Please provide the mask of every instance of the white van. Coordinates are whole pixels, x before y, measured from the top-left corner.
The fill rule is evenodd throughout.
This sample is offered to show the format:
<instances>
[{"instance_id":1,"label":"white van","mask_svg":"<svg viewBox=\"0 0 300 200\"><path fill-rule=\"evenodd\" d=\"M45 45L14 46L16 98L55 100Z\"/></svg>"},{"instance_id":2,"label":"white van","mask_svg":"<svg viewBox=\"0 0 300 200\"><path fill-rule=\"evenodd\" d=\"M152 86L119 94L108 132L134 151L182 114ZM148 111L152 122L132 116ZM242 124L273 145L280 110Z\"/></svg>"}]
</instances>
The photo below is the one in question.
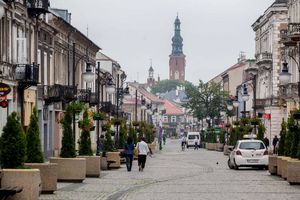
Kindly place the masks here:
<instances>
[{"instance_id":1,"label":"white van","mask_svg":"<svg viewBox=\"0 0 300 200\"><path fill-rule=\"evenodd\" d=\"M197 136L198 139L198 146L200 146L200 141L201 143L200 138L200 133L198 132L188 132L187 135L187 148L192 147L196 146L195 145L194 141Z\"/></svg>"}]
</instances>

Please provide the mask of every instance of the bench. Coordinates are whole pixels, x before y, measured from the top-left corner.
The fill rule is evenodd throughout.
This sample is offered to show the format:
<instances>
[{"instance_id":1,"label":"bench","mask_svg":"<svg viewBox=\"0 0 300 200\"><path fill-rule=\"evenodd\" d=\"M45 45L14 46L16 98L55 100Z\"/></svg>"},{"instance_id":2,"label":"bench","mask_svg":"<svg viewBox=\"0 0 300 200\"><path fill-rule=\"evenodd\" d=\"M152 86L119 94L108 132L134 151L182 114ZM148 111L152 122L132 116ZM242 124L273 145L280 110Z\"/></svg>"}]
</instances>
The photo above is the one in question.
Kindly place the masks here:
<instances>
[{"instance_id":1,"label":"bench","mask_svg":"<svg viewBox=\"0 0 300 200\"><path fill-rule=\"evenodd\" d=\"M22 192L23 188L21 187L1 187L1 180L3 175L4 174L0 172L0 200L5 200L9 198L7 197L13 196L18 193Z\"/></svg>"}]
</instances>

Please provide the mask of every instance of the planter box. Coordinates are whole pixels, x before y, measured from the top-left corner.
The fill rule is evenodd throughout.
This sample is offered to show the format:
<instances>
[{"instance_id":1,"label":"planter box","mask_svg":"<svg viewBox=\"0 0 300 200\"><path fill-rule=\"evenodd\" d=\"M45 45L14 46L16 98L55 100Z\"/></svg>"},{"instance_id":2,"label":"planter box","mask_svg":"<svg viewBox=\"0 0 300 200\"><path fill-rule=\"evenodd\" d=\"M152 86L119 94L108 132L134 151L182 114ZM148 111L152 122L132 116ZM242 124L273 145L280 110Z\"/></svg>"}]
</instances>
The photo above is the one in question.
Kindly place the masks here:
<instances>
[{"instance_id":1,"label":"planter box","mask_svg":"<svg viewBox=\"0 0 300 200\"><path fill-rule=\"evenodd\" d=\"M77 156L77 158L85 158L86 160L86 177L99 177L101 172L101 156Z\"/></svg>"},{"instance_id":2,"label":"planter box","mask_svg":"<svg viewBox=\"0 0 300 200\"><path fill-rule=\"evenodd\" d=\"M268 167L269 173L272 175L276 175L277 173L277 156L271 155L270 154L268 158L269 158L268 164L269 162Z\"/></svg>"},{"instance_id":3,"label":"planter box","mask_svg":"<svg viewBox=\"0 0 300 200\"><path fill-rule=\"evenodd\" d=\"M298 160L292 159L294 160L289 160L287 166L287 181L291 184L300 184L300 160Z\"/></svg>"},{"instance_id":4,"label":"planter box","mask_svg":"<svg viewBox=\"0 0 300 200\"><path fill-rule=\"evenodd\" d=\"M107 160L111 161L115 161L115 163L110 164L110 168L120 168L121 164L120 163L120 153L118 152L106 152L106 156Z\"/></svg>"},{"instance_id":5,"label":"planter box","mask_svg":"<svg viewBox=\"0 0 300 200\"><path fill-rule=\"evenodd\" d=\"M234 146L226 145L224 145L223 155L224 154L225 155L229 155L232 150L233 150Z\"/></svg>"},{"instance_id":6,"label":"planter box","mask_svg":"<svg viewBox=\"0 0 300 200\"><path fill-rule=\"evenodd\" d=\"M23 191L9 198L11 200L38 200L41 188L41 180L40 171L37 169L4 169L2 170L3 176L1 180L1 186L4 187L15 187L13 186L23 187Z\"/></svg>"},{"instance_id":7,"label":"planter box","mask_svg":"<svg viewBox=\"0 0 300 200\"><path fill-rule=\"evenodd\" d=\"M281 177L285 179L285 180L287 179L288 167L288 162L291 161L296 160L298 159L289 158L291 157L287 157L283 159L282 160L282 172L281 170L282 174Z\"/></svg>"},{"instance_id":8,"label":"planter box","mask_svg":"<svg viewBox=\"0 0 300 200\"><path fill-rule=\"evenodd\" d=\"M291 159L290 157L280 156L278 156L277 161L277 174L283 178L286 178L287 174L287 160Z\"/></svg>"},{"instance_id":9,"label":"planter box","mask_svg":"<svg viewBox=\"0 0 300 200\"><path fill-rule=\"evenodd\" d=\"M57 167L58 167L56 163L25 163L25 166L27 166L33 169L38 169L40 170L41 182L42 190L41 188L42 193L52 193L57 190Z\"/></svg>"},{"instance_id":10,"label":"planter box","mask_svg":"<svg viewBox=\"0 0 300 200\"><path fill-rule=\"evenodd\" d=\"M218 151L223 152L224 146L224 144L218 143L216 143L216 151Z\"/></svg>"},{"instance_id":11,"label":"planter box","mask_svg":"<svg viewBox=\"0 0 300 200\"><path fill-rule=\"evenodd\" d=\"M156 148L156 144L154 143L150 143L152 144L148 144L149 150L151 149L151 151L154 155Z\"/></svg>"},{"instance_id":12,"label":"planter box","mask_svg":"<svg viewBox=\"0 0 300 200\"><path fill-rule=\"evenodd\" d=\"M57 175L58 181L75 182L81 182L85 179L86 175L86 159L84 158L65 158L55 157L51 157L50 159L50 163L57 163L58 165L58 171Z\"/></svg>"},{"instance_id":13,"label":"planter box","mask_svg":"<svg viewBox=\"0 0 300 200\"><path fill-rule=\"evenodd\" d=\"M206 143L206 148L207 150L211 150L215 151L217 146L217 143Z\"/></svg>"}]
</instances>

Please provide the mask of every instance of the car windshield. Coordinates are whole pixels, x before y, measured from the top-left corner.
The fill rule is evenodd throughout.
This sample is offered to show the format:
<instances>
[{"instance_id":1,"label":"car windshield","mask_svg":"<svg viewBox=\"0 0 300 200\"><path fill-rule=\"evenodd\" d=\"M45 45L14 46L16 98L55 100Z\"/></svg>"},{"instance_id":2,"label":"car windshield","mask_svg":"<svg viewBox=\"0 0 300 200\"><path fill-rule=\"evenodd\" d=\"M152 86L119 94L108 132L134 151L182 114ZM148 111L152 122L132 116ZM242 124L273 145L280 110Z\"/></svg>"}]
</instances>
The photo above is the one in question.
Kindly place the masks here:
<instances>
[{"instance_id":1,"label":"car windshield","mask_svg":"<svg viewBox=\"0 0 300 200\"><path fill-rule=\"evenodd\" d=\"M190 135L189 134L188 139L192 140L190 139L195 139L197 137L198 139L198 136L196 135Z\"/></svg>"},{"instance_id":2,"label":"car windshield","mask_svg":"<svg viewBox=\"0 0 300 200\"><path fill-rule=\"evenodd\" d=\"M239 147L239 149L252 150L257 150L264 149L265 147L263 143L259 142L242 142Z\"/></svg>"}]
</instances>

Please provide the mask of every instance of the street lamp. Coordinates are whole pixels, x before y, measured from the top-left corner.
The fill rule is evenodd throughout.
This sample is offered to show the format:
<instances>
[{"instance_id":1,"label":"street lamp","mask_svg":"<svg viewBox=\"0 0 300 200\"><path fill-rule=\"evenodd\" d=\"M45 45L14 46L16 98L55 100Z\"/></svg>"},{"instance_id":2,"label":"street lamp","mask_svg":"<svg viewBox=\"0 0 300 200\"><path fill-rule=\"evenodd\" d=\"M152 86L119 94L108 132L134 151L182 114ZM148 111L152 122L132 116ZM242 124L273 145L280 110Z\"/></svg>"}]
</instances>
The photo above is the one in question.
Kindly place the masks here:
<instances>
[{"instance_id":1,"label":"street lamp","mask_svg":"<svg viewBox=\"0 0 300 200\"><path fill-rule=\"evenodd\" d=\"M281 73L279 75L279 80L282 85L285 85L289 83L291 75L292 74L288 72L288 63L284 62L283 65Z\"/></svg>"},{"instance_id":2,"label":"street lamp","mask_svg":"<svg viewBox=\"0 0 300 200\"><path fill-rule=\"evenodd\" d=\"M112 79L109 79L108 83L106 85L106 92L110 95L114 94L115 92L115 84L114 84Z\"/></svg>"},{"instance_id":3,"label":"street lamp","mask_svg":"<svg viewBox=\"0 0 300 200\"><path fill-rule=\"evenodd\" d=\"M85 82L90 83L94 81L95 77L95 75L92 71L91 63L87 62L89 63L86 63L86 72L82 73L82 77Z\"/></svg>"},{"instance_id":4,"label":"street lamp","mask_svg":"<svg viewBox=\"0 0 300 200\"><path fill-rule=\"evenodd\" d=\"M5 8L6 4L4 1L0 0L0 19L4 16L5 12Z\"/></svg>"}]
</instances>

